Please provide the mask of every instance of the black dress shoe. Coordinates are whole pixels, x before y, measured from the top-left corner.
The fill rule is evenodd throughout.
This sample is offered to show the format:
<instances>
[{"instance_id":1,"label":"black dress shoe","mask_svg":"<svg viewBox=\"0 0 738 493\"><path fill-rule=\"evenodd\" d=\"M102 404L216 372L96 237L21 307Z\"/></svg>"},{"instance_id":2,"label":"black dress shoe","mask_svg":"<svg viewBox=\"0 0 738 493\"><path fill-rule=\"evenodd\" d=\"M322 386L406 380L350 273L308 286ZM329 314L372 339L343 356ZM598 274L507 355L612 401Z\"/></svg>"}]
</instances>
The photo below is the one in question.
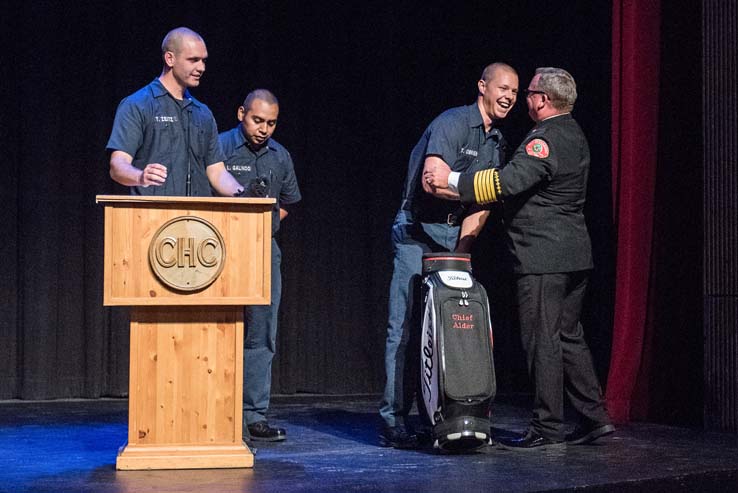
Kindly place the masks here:
<instances>
[{"instance_id":1,"label":"black dress shoe","mask_svg":"<svg viewBox=\"0 0 738 493\"><path fill-rule=\"evenodd\" d=\"M417 435L411 432L403 425L399 425L392 427L385 427L379 436L380 445L384 447L393 447L399 449L413 449L418 448L419 444Z\"/></svg>"},{"instance_id":2,"label":"black dress shoe","mask_svg":"<svg viewBox=\"0 0 738 493\"><path fill-rule=\"evenodd\" d=\"M570 433L566 435L566 442L571 445L588 444L600 438L611 434L615 432L615 427L611 424L606 424L604 425L598 424L592 425L579 425Z\"/></svg>"},{"instance_id":3,"label":"black dress shoe","mask_svg":"<svg viewBox=\"0 0 738 493\"><path fill-rule=\"evenodd\" d=\"M267 442L282 441L286 439L286 432L284 429L275 427L270 427L266 421L260 421L246 426L250 439L256 441L263 441Z\"/></svg>"},{"instance_id":4,"label":"black dress shoe","mask_svg":"<svg viewBox=\"0 0 738 493\"><path fill-rule=\"evenodd\" d=\"M534 430L530 429L524 436L517 438L508 438L498 437L497 442L504 448L519 450L540 450L566 447L566 442L552 440L542 436Z\"/></svg>"}]
</instances>

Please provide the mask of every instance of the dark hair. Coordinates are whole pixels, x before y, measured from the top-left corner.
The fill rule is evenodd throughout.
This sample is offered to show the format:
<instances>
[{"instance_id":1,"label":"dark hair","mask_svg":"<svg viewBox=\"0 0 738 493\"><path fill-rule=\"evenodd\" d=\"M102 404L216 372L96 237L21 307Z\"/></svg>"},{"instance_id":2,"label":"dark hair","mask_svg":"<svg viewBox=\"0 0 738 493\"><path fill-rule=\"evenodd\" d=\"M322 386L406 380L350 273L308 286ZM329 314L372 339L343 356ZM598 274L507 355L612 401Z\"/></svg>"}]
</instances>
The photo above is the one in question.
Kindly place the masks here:
<instances>
[{"instance_id":1,"label":"dark hair","mask_svg":"<svg viewBox=\"0 0 738 493\"><path fill-rule=\"evenodd\" d=\"M245 111L249 110L253 101L257 99L262 100L269 104L279 104L277 99L275 95L270 91L266 89L255 89L248 94L245 99L242 105Z\"/></svg>"}]
</instances>

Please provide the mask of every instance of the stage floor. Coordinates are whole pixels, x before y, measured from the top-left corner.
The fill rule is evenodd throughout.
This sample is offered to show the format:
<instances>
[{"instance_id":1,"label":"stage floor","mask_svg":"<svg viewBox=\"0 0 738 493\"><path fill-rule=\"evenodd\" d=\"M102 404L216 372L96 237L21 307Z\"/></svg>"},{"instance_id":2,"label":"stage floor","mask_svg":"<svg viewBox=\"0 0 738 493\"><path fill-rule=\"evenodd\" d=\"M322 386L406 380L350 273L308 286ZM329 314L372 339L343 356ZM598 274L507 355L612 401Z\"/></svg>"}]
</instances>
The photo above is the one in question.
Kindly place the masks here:
<instances>
[{"instance_id":1,"label":"stage floor","mask_svg":"<svg viewBox=\"0 0 738 493\"><path fill-rule=\"evenodd\" d=\"M619 427L616 434L587 446L572 446L556 451L512 451L493 446L471 455L441 455L429 450L407 451L379 447L377 437L379 422L376 396L287 396L274 398L270 422L288 429L287 442L256 445L254 469L151 471L116 471L114 467L117 450L126 440L127 400L0 401L0 492L242 492L365 491L443 492L624 491L672 492L677 491L738 491L738 436L639 423ZM499 396L495 406L494 428L517 431L525 429L529 415L526 397Z\"/></svg>"}]
</instances>

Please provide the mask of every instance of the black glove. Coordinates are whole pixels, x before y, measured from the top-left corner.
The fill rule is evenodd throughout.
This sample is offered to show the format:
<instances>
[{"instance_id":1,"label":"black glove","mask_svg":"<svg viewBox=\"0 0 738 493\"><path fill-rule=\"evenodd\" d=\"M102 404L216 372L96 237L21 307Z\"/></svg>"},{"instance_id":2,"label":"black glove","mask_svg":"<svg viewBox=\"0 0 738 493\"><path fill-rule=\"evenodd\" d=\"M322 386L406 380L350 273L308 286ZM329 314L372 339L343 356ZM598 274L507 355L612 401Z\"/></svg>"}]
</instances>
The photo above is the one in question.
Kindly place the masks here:
<instances>
[{"instance_id":1,"label":"black glove","mask_svg":"<svg viewBox=\"0 0 738 493\"><path fill-rule=\"evenodd\" d=\"M265 177L259 177L252 179L249 183L249 187L250 196L255 197L267 197L269 190L269 180Z\"/></svg>"}]
</instances>

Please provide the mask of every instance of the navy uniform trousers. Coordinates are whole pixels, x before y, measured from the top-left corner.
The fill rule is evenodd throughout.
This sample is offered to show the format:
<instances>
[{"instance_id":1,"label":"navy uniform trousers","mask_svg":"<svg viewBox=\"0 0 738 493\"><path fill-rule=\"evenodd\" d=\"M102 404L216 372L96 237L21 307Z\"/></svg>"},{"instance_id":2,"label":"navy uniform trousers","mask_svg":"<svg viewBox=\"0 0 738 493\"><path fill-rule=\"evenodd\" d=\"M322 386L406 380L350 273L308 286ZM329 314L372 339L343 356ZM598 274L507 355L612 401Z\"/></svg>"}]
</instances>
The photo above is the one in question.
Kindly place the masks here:
<instances>
[{"instance_id":1,"label":"navy uniform trousers","mask_svg":"<svg viewBox=\"0 0 738 493\"><path fill-rule=\"evenodd\" d=\"M564 440L564 396L562 388L586 424L605 424L610 422L602 402L601 388L593 368L592 358L584 337L583 329L579 320L590 271L586 270L579 272L517 275L518 305L522 344L527 356L528 369L535 388L532 427L540 434L554 440Z\"/></svg>"}]
</instances>

